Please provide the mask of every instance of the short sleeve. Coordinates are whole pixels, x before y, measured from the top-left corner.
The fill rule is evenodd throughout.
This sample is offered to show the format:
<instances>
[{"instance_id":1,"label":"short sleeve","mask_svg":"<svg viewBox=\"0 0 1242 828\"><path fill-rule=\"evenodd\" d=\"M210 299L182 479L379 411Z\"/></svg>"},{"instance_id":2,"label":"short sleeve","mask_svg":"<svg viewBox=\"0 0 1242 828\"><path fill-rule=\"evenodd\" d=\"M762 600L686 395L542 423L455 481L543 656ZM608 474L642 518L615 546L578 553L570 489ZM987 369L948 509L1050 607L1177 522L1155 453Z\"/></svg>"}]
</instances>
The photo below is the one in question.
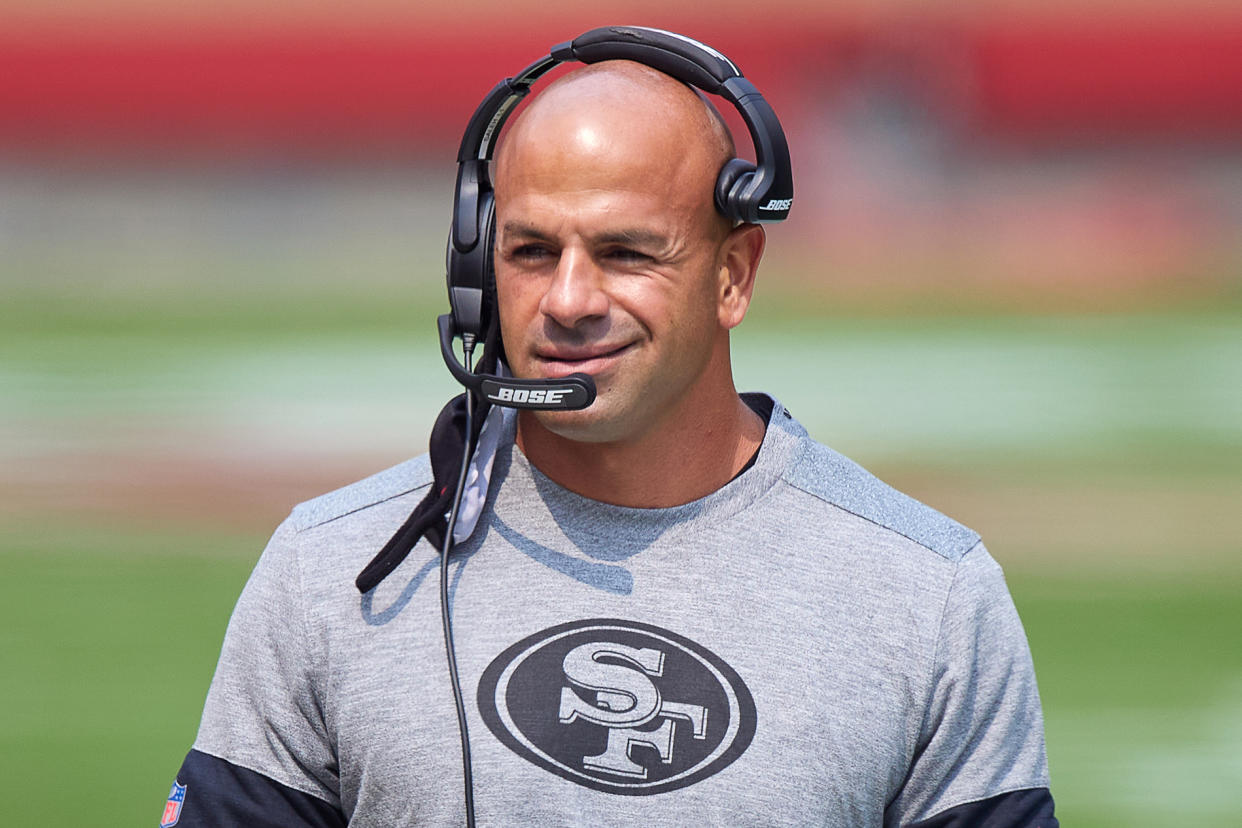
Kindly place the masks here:
<instances>
[{"instance_id":1,"label":"short sleeve","mask_svg":"<svg viewBox=\"0 0 1242 828\"><path fill-rule=\"evenodd\" d=\"M339 774L333 743L325 723L323 702L317 684L323 662L322 648L309 629L295 540L297 534L288 520L274 534L245 587L230 620L214 678L210 687L194 750L255 773L339 809ZM192 802L192 791L186 795L186 809Z\"/></svg>"},{"instance_id":2,"label":"short sleeve","mask_svg":"<svg viewBox=\"0 0 1242 828\"><path fill-rule=\"evenodd\" d=\"M908 825L975 803L997 802L1003 795L1049 788L1042 715L1031 656L1025 634L998 564L979 543L960 560L944 608L929 687L928 703L911 769L903 785L887 811L885 825ZM987 824L1057 824L1051 817L1051 797L1039 796L1047 801L1047 819L1027 819Z\"/></svg>"}]
</instances>

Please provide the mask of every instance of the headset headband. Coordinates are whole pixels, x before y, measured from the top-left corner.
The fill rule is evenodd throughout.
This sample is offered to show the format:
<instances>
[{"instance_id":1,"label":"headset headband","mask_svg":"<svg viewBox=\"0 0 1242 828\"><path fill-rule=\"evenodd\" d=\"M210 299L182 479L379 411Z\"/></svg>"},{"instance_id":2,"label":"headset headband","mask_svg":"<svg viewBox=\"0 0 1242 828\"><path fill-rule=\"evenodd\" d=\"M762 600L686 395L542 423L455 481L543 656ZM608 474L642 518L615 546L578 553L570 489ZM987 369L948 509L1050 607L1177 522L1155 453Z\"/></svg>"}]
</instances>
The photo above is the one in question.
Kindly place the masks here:
<instances>
[{"instance_id":1,"label":"headset headband","mask_svg":"<svg viewBox=\"0 0 1242 828\"><path fill-rule=\"evenodd\" d=\"M724 98L737 108L750 133L756 154L756 169L723 207L730 218L749 223L777 222L787 218L793 197L791 164L785 134L771 106L731 60L711 47L679 34L646 27L618 26L597 28L552 48L549 54L497 84L477 108L466 129L459 150L459 195L471 195L486 172L467 168L490 161L502 126L539 78L558 64L575 61L588 64L610 60L629 60L642 63L707 92ZM479 239L479 228L476 199L459 197L455 205L453 245L459 250L468 249Z\"/></svg>"}]
</instances>

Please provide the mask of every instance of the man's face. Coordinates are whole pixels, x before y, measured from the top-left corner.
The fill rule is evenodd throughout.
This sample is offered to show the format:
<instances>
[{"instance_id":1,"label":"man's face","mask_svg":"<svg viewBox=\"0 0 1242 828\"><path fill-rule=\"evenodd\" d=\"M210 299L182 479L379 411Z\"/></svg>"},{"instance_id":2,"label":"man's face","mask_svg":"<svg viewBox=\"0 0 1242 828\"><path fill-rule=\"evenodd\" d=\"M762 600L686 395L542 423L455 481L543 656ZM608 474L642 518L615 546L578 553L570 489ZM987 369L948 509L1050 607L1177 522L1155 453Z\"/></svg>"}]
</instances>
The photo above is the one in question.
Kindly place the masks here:
<instances>
[{"instance_id":1,"label":"man's face","mask_svg":"<svg viewBox=\"0 0 1242 828\"><path fill-rule=\"evenodd\" d=\"M537 419L545 428L566 438L591 442L637 439L690 398L728 342L718 314L722 243L727 231L711 208L711 176L705 176L701 158L689 158L672 144L628 131L623 123L602 126L579 121L549 142L528 142L511 153L497 180L496 278L502 334L511 369L519 377L555 378L582 371L594 377L599 395L590 407L576 412L540 412Z\"/></svg>"}]
</instances>

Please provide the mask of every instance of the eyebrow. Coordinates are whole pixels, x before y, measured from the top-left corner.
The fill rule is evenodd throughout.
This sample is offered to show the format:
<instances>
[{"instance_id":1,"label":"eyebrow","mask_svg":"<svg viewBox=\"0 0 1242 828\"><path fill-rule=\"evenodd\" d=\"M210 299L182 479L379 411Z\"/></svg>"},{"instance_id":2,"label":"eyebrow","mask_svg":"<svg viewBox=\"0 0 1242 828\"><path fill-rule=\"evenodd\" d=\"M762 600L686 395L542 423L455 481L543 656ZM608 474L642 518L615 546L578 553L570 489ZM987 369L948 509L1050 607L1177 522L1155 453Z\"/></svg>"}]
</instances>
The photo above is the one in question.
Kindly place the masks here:
<instances>
[{"instance_id":1,"label":"eyebrow","mask_svg":"<svg viewBox=\"0 0 1242 828\"><path fill-rule=\"evenodd\" d=\"M655 231L635 228L604 233L595 239L596 243L607 244L616 244L631 247L663 249L668 246L669 240L667 236Z\"/></svg>"},{"instance_id":2,"label":"eyebrow","mask_svg":"<svg viewBox=\"0 0 1242 828\"><path fill-rule=\"evenodd\" d=\"M542 241L551 241L551 237L531 225L515 221L507 221L503 226L502 231L503 235L507 236L512 235L527 238L531 238Z\"/></svg>"},{"instance_id":3,"label":"eyebrow","mask_svg":"<svg viewBox=\"0 0 1242 828\"><path fill-rule=\"evenodd\" d=\"M667 236L656 231L639 228L630 228L606 232L590 239L594 244L615 244L627 246L662 249L668 246L670 241ZM504 236L514 236L548 242L554 241L553 237L533 226L519 221L511 221L505 223L502 230Z\"/></svg>"}]
</instances>

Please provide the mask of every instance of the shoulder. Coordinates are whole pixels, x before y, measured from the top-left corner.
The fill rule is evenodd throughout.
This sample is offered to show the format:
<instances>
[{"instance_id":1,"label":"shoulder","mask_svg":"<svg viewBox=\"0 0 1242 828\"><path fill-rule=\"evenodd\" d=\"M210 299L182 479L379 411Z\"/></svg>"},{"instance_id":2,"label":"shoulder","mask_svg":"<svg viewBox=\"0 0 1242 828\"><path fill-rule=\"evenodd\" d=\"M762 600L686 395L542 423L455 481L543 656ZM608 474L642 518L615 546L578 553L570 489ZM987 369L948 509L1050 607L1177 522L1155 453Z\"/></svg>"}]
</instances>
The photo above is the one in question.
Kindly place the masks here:
<instances>
[{"instance_id":1,"label":"shoulder","mask_svg":"<svg viewBox=\"0 0 1242 828\"><path fill-rule=\"evenodd\" d=\"M432 483L432 472L428 456L424 454L358 481L295 506L286 524L295 532L300 532L358 514L413 494L420 494Z\"/></svg>"},{"instance_id":2,"label":"shoulder","mask_svg":"<svg viewBox=\"0 0 1242 828\"><path fill-rule=\"evenodd\" d=\"M420 456L331 492L297 505L277 528L257 561L234 616L254 616L254 623L261 626L271 607L284 606L294 615L305 615L305 627L330 627L329 617L343 618L356 608L357 591L353 583L360 570L386 543L407 518L432 481L428 457ZM305 607L316 607L315 613L307 613Z\"/></svg>"},{"instance_id":3,"label":"shoulder","mask_svg":"<svg viewBox=\"0 0 1242 828\"><path fill-rule=\"evenodd\" d=\"M432 475L428 456L422 455L343 487L297 505L275 531L256 566L252 581L265 582L259 576L268 570L278 574L266 579L283 591L290 582L300 584L302 590L312 593L324 590L315 600L322 600L339 590L344 595L353 595L353 581L365 563L377 553L406 520L432 483Z\"/></svg>"},{"instance_id":4,"label":"shoulder","mask_svg":"<svg viewBox=\"0 0 1242 828\"><path fill-rule=\"evenodd\" d=\"M803 449L781 477L785 483L829 508L845 512L870 524L878 533L898 536L955 564L981 541L978 533L885 483L855 462L830 448L811 439L801 425L781 409L780 416L773 416L773 423L801 442Z\"/></svg>"}]
</instances>

